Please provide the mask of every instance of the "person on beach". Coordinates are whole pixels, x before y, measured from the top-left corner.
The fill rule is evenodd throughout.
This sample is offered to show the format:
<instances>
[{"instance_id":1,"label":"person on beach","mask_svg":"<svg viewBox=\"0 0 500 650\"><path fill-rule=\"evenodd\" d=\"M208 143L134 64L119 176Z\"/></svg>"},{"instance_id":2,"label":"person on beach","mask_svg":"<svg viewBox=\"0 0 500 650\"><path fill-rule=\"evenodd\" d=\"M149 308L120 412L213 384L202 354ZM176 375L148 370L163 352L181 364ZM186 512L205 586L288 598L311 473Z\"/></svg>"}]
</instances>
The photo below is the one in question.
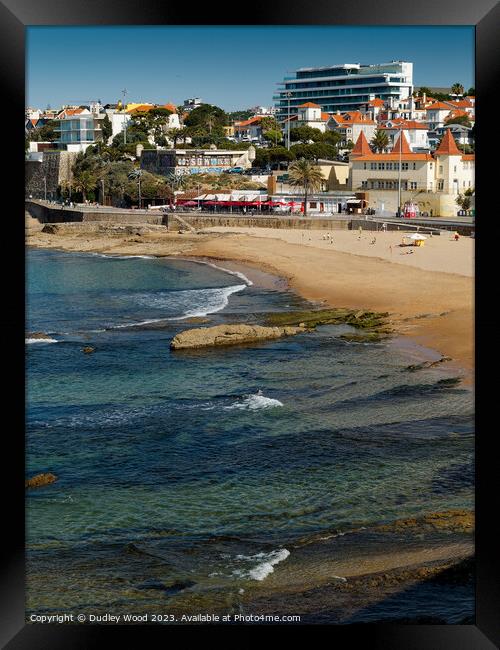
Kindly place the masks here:
<instances>
[{"instance_id":1,"label":"person on beach","mask_svg":"<svg viewBox=\"0 0 500 650\"><path fill-rule=\"evenodd\" d=\"M392 248L392 244L391 243L390 248L389 246L391 256L392 256L392 252L393 252Z\"/></svg>"},{"instance_id":2,"label":"person on beach","mask_svg":"<svg viewBox=\"0 0 500 650\"><path fill-rule=\"evenodd\" d=\"M458 232L455 231L454 236L454 240L457 241L459 240L459 236Z\"/></svg>"},{"instance_id":3,"label":"person on beach","mask_svg":"<svg viewBox=\"0 0 500 650\"><path fill-rule=\"evenodd\" d=\"M362 227L360 224L358 231L359 234L358 239L361 239L362 233Z\"/></svg>"}]
</instances>

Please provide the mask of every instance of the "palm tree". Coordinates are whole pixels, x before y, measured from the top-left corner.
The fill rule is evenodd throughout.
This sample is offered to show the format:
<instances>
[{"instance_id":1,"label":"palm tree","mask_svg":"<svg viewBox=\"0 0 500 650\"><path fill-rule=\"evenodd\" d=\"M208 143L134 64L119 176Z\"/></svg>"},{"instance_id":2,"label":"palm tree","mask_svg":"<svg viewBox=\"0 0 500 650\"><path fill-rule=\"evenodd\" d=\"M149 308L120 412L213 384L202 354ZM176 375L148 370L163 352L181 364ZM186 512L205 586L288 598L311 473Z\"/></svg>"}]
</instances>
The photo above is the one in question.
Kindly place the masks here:
<instances>
[{"instance_id":1,"label":"palm tree","mask_svg":"<svg viewBox=\"0 0 500 650\"><path fill-rule=\"evenodd\" d=\"M451 89L451 93L455 95L463 95L464 93L464 89L463 85L457 82L452 85Z\"/></svg>"},{"instance_id":2,"label":"palm tree","mask_svg":"<svg viewBox=\"0 0 500 650\"><path fill-rule=\"evenodd\" d=\"M139 209L141 208L141 204L142 200L141 195L141 179L143 175L143 171L140 169L136 169L128 175L129 180L137 180L138 182L138 193Z\"/></svg>"},{"instance_id":3,"label":"palm tree","mask_svg":"<svg viewBox=\"0 0 500 650\"><path fill-rule=\"evenodd\" d=\"M319 166L311 161L303 158L291 163L288 170L290 186L301 186L304 191L304 216L307 216L307 200L309 194L321 188L322 184L325 179Z\"/></svg>"},{"instance_id":4,"label":"palm tree","mask_svg":"<svg viewBox=\"0 0 500 650\"><path fill-rule=\"evenodd\" d=\"M94 189L96 185L97 181L97 176L93 171L84 169L79 171L74 177L75 187L76 190L81 192L84 203L86 200L87 193Z\"/></svg>"},{"instance_id":5,"label":"palm tree","mask_svg":"<svg viewBox=\"0 0 500 650\"><path fill-rule=\"evenodd\" d=\"M378 129L375 133L371 141L371 145L377 152L381 153L388 147L389 141L388 135L384 130Z\"/></svg>"}]
</instances>

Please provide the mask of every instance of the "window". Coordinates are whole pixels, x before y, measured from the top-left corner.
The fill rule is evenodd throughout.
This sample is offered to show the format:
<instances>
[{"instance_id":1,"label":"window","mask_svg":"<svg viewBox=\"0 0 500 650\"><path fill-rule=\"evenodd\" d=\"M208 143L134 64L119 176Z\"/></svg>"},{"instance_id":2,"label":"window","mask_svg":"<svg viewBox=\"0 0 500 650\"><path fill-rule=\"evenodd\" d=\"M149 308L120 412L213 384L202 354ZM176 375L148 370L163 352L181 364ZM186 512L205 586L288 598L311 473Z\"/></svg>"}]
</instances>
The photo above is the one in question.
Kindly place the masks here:
<instances>
[{"instance_id":1,"label":"window","mask_svg":"<svg viewBox=\"0 0 500 650\"><path fill-rule=\"evenodd\" d=\"M367 167L366 163L363 163L363 169L366 170L367 168Z\"/></svg>"},{"instance_id":2,"label":"window","mask_svg":"<svg viewBox=\"0 0 500 650\"><path fill-rule=\"evenodd\" d=\"M409 168L409 163L407 163L403 162L402 165L402 169L403 171L407 171Z\"/></svg>"},{"instance_id":3,"label":"window","mask_svg":"<svg viewBox=\"0 0 500 650\"><path fill-rule=\"evenodd\" d=\"M392 170L393 168L393 163L391 162L389 162L386 164L387 170Z\"/></svg>"},{"instance_id":4,"label":"window","mask_svg":"<svg viewBox=\"0 0 500 650\"><path fill-rule=\"evenodd\" d=\"M416 170L416 164L414 161L413 165L413 169Z\"/></svg>"},{"instance_id":5,"label":"window","mask_svg":"<svg viewBox=\"0 0 500 650\"><path fill-rule=\"evenodd\" d=\"M442 191L444 186L444 182L443 180L439 180L438 183L438 190L441 191Z\"/></svg>"},{"instance_id":6,"label":"window","mask_svg":"<svg viewBox=\"0 0 500 650\"><path fill-rule=\"evenodd\" d=\"M368 181L362 181L361 184L362 189L366 189L368 186Z\"/></svg>"},{"instance_id":7,"label":"window","mask_svg":"<svg viewBox=\"0 0 500 650\"><path fill-rule=\"evenodd\" d=\"M385 168L385 163L381 162L383 163L378 163L378 169L380 170L384 170Z\"/></svg>"},{"instance_id":8,"label":"window","mask_svg":"<svg viewBox=\"0 0 500 650\"><path fill-rule=\"evenodd\" d=\"M374 162L370 163L370 168L371 170L375 170L377 167L376 163L372 163Z\"/></svg>"},{"instance_id":9,"label":"window","mask_svg":"<svg viewBox=\"0 0 500 650\"><path fill-rule=\"evenodd\" d=\"M412 181L411 183L410 181L410 190L416 190L417 188L417 182Z\"/></svg>"}]
</instances>

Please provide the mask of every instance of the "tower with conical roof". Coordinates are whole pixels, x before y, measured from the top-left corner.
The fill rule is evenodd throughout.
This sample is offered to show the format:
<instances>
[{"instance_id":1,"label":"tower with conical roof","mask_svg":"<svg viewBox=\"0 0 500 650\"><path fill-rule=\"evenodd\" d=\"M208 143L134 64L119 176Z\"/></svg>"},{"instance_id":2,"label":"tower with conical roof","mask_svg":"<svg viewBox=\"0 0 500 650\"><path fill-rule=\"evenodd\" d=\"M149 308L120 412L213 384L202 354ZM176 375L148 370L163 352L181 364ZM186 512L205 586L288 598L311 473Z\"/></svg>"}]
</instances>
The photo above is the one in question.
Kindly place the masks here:
<instances>
[{"instance_id":1,"label":"tower with conical roof","mask_svg":"<svg viewBox=\"0 0 500 650\"><path fill-rule=\"evenodd\" d=\"M353 149L351 150L350 155L354 157L362 155L368 155L373 153L368 142L364 133L364 131L361 131L359 136Z\"/></svg>"},{"instance_id":2,"label":"tower with conical roof","mask_svg":"<svg viewBox=\"0 0 500 650\"><path fill-rule=\"evenodd\" d=\"M443 137L438 147L434 153L437 167L436 172L438 188L446 193L459 194L459 178L458 180L459 171L462 160L462 153L458 148L450 129L446 129Z\"/></svg>"}]
</instances>

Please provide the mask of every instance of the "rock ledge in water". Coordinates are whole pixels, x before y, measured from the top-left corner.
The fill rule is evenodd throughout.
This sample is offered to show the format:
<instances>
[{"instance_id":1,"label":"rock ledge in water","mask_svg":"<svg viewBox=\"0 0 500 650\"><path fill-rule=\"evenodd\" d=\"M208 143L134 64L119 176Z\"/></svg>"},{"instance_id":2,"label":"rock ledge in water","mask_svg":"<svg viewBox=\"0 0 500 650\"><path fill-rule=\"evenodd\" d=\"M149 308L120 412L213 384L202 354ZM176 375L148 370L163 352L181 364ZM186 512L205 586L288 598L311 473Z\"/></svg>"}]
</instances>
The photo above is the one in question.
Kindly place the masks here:
<instances>
[{"instance_id":1,"label":"rock ledge in water","mask_svg":"<svg viewBox=\"0 0 500 650\"><path fill-rule=\"evenodd\" d=\"M197 328L186 330L176 335L169 346L173 350L192 348L198 348L212 346L221 346L247 343L251 343L263 340L269 340L297 334L305 331L305 327L295 327L291 326L277 327L266 327L257 325L235 324L230 324L226 325L221 325L205 328Z\"/></svg>"},{"instance_id":2,"label":"rock ledge in water","mask_svg":"<svg viewBox=\"0 0 500 650\"><path fill-rule=\"evenodd\" d=\"M51 473L41 473L25 481L25 488L32 488L41 487L52 483L57 480L57 476Z\"/></svg>"}]
</instances>

